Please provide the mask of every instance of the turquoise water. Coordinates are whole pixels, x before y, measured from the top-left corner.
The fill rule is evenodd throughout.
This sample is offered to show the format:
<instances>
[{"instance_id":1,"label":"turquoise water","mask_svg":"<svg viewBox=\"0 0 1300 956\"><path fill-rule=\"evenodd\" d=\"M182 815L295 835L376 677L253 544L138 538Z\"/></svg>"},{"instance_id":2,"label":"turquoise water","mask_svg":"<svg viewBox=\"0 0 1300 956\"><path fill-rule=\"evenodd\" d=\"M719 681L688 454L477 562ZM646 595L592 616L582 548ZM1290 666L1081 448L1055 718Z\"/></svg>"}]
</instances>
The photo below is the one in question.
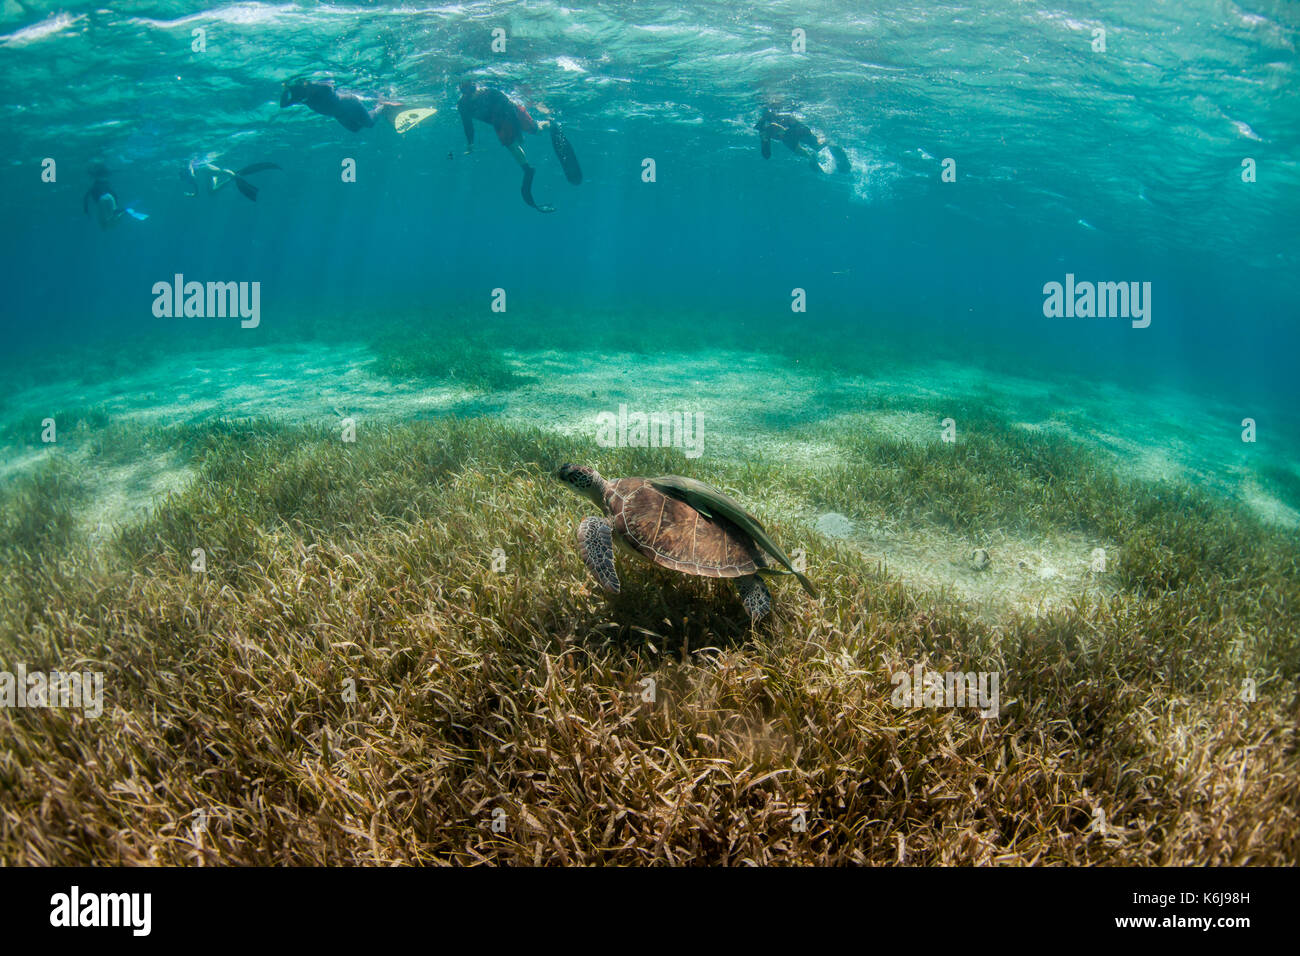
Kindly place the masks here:
<instances>
[{"instance_id":1,"label":"turquoise water","mask_svg":"<svg viewBox=\"0 0 1300 956\"><path fill-rule=\"evenodd\" d=\"M1081 375L1100 382L1175 384L1289 428L1296 395L1300 101L1297 4L1188 1L1177 3L590 3L344 4L22 3L6 2L0 27L5 153L0 171L7 287L2 323L12 356L55 356L79 344L196 338L240 348L305 336L316 322L358 329L449 315L516 321L538 342L551 327L640 323L647 343L706 350L723 332L761 344L814 329L840 355L899 348L998 361L1044 379ZM560 120L584 167L584 182L567 184L545 135L525 137L538 200L558 207L544 216L522 204L517 166L482 123L469 156L455 108L458 83L468 75ZM382 123L356 133L303 107L280 108L281 81L310 71L364 95L440 111L405 135ZM153 287L181 273L188 280L260 283L259 328L228 319L156 317ZM1150 283L1150 321L1044 316L1045 284L1078 281ZM848 174L820 174L778 144L765 162L753 126L764 104L793 111L852 158ZM177 172L197 157L231 168L272 161L283 169L258 174L255 204L232 190L186 198ZM91 163L106 163L119 196L150 216L102 230L81 208ZM686 317L695 339L655 328L654 316ZM496 288L509 296L504 318L489 311ZM806 291L807 311L791 311L793 289ZM341 181L344 161L355 160L356 182ZM643 181L644 160L655 160L656 182ZM806 34L805 52L792 52L794 30ZM1254 160L1255 182L1243 182L1243 160ZM505 52L491 49L496 28L504 31ZM955 161L955 181L944 182L944 159Z\"/></svg>"},{"instance_id":2,"label":"turquoise water","mask_svg":"<svg viewBox=\"0 0 1300 956\"><path fill-rule=\"evenodd\" d=\"M187 3L153 0L0 0L0 251L7 280L0 333L0 862L85 864L704 863L1075 865L1296 863L1295 709L1300 596L1300 228L1300 1L760 2ZM538 120L561 122L584 173L571 184L547 134L523 136L538 211L523 202L520 166L483 122L468 154L456 101L467 78L512 96ZM847 159L825 172L777 142L765 159L755 125L766 107L795 115ZM98 678L95 704L68 715L2 694L34 676L75 670ZM356 92L377 121L357 131L281 97L302 73ZM232 186L188 197L182 173L206 164L250 172L255 202ZM567 461L614 479L683 475L730 498L682 481L579 498L596 480ZM925 674L988 689L981 711L933 697ZM437 113L400 134L384 102ZM84 204L100 163L120 205ZM807 576L770 580L770 611L749 572L779 569ZM219 283L247 313L207 314Z\"/></svg>"}]
</instances>

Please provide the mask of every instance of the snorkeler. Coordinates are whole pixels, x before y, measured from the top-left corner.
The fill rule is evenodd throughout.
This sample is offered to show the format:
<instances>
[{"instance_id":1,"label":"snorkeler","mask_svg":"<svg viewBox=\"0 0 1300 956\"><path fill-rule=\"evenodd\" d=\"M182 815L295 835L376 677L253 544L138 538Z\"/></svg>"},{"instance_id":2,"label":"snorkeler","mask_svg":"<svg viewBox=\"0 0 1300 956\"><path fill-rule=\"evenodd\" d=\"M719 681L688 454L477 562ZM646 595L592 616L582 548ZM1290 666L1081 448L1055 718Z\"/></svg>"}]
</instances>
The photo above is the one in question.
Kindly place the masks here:
<instances>
[{"instance_id":1,"label":"snorkeler","mask_svg":"<svg viewBox=\"0 0 1300 956\"><path fill-rule=\"evenodd\" d=\"M83 212L89 215L90 203L94 202L98 221L102 229L106 229L118 223L125 213L138 220L146 220L149 215L121 205L109 181L109 171L103 164L97 163L89 170L92 181L91 185L83 197Z\"/></svg>"},{"instance_id":2,"label":"snorkeler","mask_svg":"<svg viewBox=\"0 0 1300 956\"><path fill-rule=\"evenodd\" d=\"M191 197L197 196L201 188L212 194L233 182L241 193L251 201L256 201L258 194L258 188L247 181L246 177L254 173L270 170L280 170L279 165L272 163L257 163L236 171L222 168L208 162L191 161L179 174L185 186L185 195Z\"/></svg>"},{"instance_id":3,"label":"snorkeler","mask_svg":"<svg viewBox=\"0 0 1300 956\"><path fill-rule=\"evenodd\" d=\"M809 159L812 166L819 171L826 172L819 160L819 154L824 150L830 153L834 164L832 171L847 174L851 169L849 158L843 149L831 144L792 114L778 113L767 107L754 127L760 134L760 146L763 159L771 158L771 140L776 139L785 144L792 152Z\"/></svg>"},{"instance_id":4,"label":"snorkeler","mask_svg":"<svg viewBox=\"0 0 1300 956\"><path fill-rule=\"evenodd\" d=\"M405 132L437 111L432 109L402 110L400 103L381 101L373 108L368 109L356 93L337 91L331 81L310 80L302 76L295 76L283 84L280 100L281 109L300 103L317 113L337 119L344 127L353 132L372 127L380 117L391 117L397 132Z\"/></svg>"},{"instance_id":5,"label":"snorkeler","mask_svg":"<svg viewBox=\"0 0 1300 956\"><path fill-rule=\"evenodd\" d=\"M525 203L541 212L554 212L554 206L537 204L532 197L532 185L536 170L528 162L521 143L523 133L538 133L544 129L549 129L553 148L569 182L577 186L582 180L581 169L575 153L557 123L552 120L536 121L525 108L497 89L478 87L474 81L466 80L460 84L461 95L457 105L467 142L466 153L472 152L474 142L474 120L485 122L493 127L499 141L509 151L523 171L521 194Z\"/></svg>"}]
</instances>

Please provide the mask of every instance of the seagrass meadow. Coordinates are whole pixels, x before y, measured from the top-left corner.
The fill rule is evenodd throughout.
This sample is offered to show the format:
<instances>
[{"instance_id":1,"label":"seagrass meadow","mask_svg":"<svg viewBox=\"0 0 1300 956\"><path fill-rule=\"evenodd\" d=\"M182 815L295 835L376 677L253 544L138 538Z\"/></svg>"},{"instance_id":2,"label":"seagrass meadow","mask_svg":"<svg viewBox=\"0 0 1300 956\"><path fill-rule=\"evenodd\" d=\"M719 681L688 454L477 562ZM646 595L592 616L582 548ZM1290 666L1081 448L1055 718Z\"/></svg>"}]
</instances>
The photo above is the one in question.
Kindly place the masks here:
<instances>
[{"instance_id":1,"label":"seagrass meadow","mask_svg":"<svg viewBox=\"0 0 1300 956\"><path fill-rule=\"evenodd\" d=\"M1192 488L1127 480L1078 443L1013 427L986 411L936 465L934 448L856 431L821 434L843 448L841 464L819 468L702 460L689 473L755 501L775 539L805 548L820 600L778 581L774 615L752 627L729 588L647 566L623 567L624 592L610 600L594 586L574 549L573 528L584 507L552 478L554 463L582 456L574 438L478 417L363 426L355 444L340 442L338 428L248 419L130 429L82 412L59 451L5 485L0 540L0 629L6 661L20 647L29 670L102 670L106 705L99 719L62 709L0 709L0 858L15 864L863 863L1294 864L1299 840L1296 744L1298 556L1293 536ZM1082 587L1057 604L982 606L951 590L927 588L800 516L796 501L844 508L854 523L897 513L934 532L1008 541L1021 530L1082 533L1112 546L1108 584ZM107 464L181 448L190 477L142 516L94 536L86 530L87 484L77 459ZM1001 705L991 720L970 709L892 707L891 676L920 664L930 669L1001 673ZM614 449L600 457L608 475L683 472L672 450ZM191 570L196 546L206 549L206 571ZM1256 681L1256 700L1241 699L1244 678Z\"/></svg>"}]
</instances>

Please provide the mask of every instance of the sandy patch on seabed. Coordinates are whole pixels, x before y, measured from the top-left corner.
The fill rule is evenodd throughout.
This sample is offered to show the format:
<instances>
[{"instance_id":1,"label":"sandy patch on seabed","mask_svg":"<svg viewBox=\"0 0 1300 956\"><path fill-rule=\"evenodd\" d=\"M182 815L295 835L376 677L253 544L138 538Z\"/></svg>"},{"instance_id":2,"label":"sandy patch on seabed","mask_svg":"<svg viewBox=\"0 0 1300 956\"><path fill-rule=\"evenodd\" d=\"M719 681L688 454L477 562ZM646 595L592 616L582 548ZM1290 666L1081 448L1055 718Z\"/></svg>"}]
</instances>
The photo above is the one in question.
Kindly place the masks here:
<instances>
[{"instance_id":1,"label":"sandy patch on seabed","mask_svg":"<svg viewBox=\"0 0 1300 956\"><path fill-rule=\"evenodd\" d=\"M952 604L986 619L997 620L1011 614L1036 615L1064 607L1081 598L1088 604L1114 593L1113 572L1120 557L1118 549L1077 535L1057 534L1031 539L999 532L970 537L931 527L909 527L882 515L869 522L855 522L844 519L828 534L827 513L806 515L807 523L877 564L921 593L921 604L936 608ZM815 574L815 554L809 565Z\"/></svg>"},{"instance_id":2,"label":"sandy patch on seabed","mask_svg":"<svg viewBox=\"0 0 1300 956\"><path fill-rule=\"evenodd\" d=\"M86 474L93 485L87 499L91 503L79 517L80 528L90 541L98 543L113 533L116 527L142 519L169 493L181 491L194 475L193 469L177 464L167 456L158 455L142 458L129 463Z\"/></svg>"},{"instance_id":3,"label":"sandy patch on seabed","mask_svg":"<svg viewBox=\"0 0 1300 956\"><path fill-rule=\"evenodd\" d=\"M263 417L293 422L326 423L345 415L390 420L418 417L419 413L449 409L476 396L464 388L445 386L428 388L398 383L370 374L367 367L374 357L365 346L310 344L294 346L236 349L183 354L141 369L131 377L86 384L52 383L11 396L10 408L51 415L64 408L82 406L102 408L115 421L162 425L225 418Z\"/></svg>"}]
</instances>

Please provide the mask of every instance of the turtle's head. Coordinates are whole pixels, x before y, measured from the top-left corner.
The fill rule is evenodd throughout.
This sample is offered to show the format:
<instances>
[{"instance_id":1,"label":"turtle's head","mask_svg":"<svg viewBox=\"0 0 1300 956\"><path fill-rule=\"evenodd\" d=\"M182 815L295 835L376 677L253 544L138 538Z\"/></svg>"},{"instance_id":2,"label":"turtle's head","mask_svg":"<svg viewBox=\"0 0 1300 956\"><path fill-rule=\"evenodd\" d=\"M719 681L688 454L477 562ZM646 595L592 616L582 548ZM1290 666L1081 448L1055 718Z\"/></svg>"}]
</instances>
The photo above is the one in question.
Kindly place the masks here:
<instances>
[{"instance_id":1,"label":"turtle's head","mask_svg":"<svg viewBox=\"0 0 1300 956\"><path fill-rule=\"evenodd\" d=\"M605 481L593 467L571 464L563 464L556 473L557 478L577 493L599 505L603 505L603 494L605 487Z\"/></svg>"}]
</instances>

